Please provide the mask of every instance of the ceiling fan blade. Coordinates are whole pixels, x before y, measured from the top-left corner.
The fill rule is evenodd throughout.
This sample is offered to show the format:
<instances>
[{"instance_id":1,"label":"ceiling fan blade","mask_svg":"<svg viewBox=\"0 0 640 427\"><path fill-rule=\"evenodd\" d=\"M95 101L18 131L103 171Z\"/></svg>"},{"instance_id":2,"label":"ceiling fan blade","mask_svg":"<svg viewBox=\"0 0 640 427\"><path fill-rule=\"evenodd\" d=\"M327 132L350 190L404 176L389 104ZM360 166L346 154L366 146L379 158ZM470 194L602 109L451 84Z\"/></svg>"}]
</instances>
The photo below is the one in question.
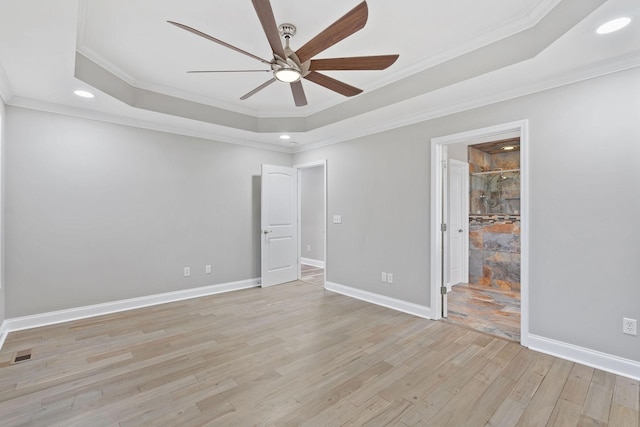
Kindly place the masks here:
<instances>
[{"instance_id":1,"label":"ceiling fan blade","mask_svg":"<svg viewBox=\"0 0 640 427\"><path fill-rule=\"evenodd\" d=\"M186 72L192 74L199 73L227 73L248 72L271 72L271 70L191 70Z\"/></svg>"},{"instance_id":2,"label":"ceiling fan blade","mask_svg":"<svg viewBox=\"0 0 640 427\"><path fill-rule=\"evenodd\" d=\"M307 106L307 101L306 96L302 84L303 83L299 80L290 84L294 100L296 106Z\"/></svg>"},{"instance_id":3,"label":"ceiling fan blade","mask_svg":"<svg viewBox=\"0 0 640 427\"><path fill-rule=\"evenodd\" d=\"M286 55L280 38L280 34L275 19L269 0L252 0L253 5L260 21L273 53L281 58L286 59Z\"/></svg>"},{"instance_id":4,"label":"ceiling fan blade","mask_svg":"<svg viewBox=\"0 0 640 427\"><path fill-rule=\"evenodd\" d=\"M387 68L391 65L398 59L399 55L382 55L380 56L348 57L344 58L318 59L311 60L309 69L313 71L326 70L382 70Z\"/></svg>"},{"instance_id":5,"label":"ceiling fan blade","mask_svg":"<svg viewBox=\"0 0 640 427\"><path fill-rule=\"evenodd\" d=\"M297 56L301 62L305 62L326 49L361 29L365 26L368 18L368 8L365 0L358 5L296 51Z\"/></svg>"},{"instance_id":6,"label":"ceiling fan blade","mask_svg":"<svg viewBox=\"0 0 640 427\"><path fill-rule=\"evenodd\" d=\"M308 73L304 78L309 80L328 89L332 90L345 96L350 97L358 94L362 92L362 90L330 77L320 73L313 71Z\"/></svg>"},{"instance_id":7,"label":"ceiling fan blade","mask_svg":"<svg viewBox=\"0 0 640 427\"><path fill-rule=\"evenodd\" d=\"M276 81L276 80L277 79L273 78L259 86L241 97L240 100L245 100L260 91Z\"/></svg>"},{"instance_id":8,"label":"ceiling fan blade","mask_svg":"<svg viewBox=\"0 0 640 427\"><path fill-rule=\"evenodd\" d=\"M186 25L177 22L171 21L166 21L169 23L192 33L199 36L214 42L248 56L270 65L271 62L252 54L209 35Z\"/></svg>"}]
</instances>

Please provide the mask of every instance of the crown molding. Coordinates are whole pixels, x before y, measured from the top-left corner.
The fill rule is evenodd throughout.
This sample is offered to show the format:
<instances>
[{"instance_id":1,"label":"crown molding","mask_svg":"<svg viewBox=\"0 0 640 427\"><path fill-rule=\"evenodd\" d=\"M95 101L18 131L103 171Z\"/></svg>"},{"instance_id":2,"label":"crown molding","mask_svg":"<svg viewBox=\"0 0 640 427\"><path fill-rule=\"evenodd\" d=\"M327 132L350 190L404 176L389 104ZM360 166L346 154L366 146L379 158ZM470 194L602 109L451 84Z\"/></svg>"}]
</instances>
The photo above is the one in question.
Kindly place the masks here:
<instances>
[{"instance_id":1,"label":"crown molding","mask_svg":"<svg viewBox=\"0 0 640 427\"><path fill-rule=\"evenodd\" d=\"M562 0L545 0L529 11L527 15L532 27L538 23L559 4L560 4Z\"/></svg>"},{"instance_id":2,"label":"crown molding","mask_svg":"<svg viewBox=\"0 0 640 427\"><path fill-rule=\"evenodd\" d=\"M537 7L508 23L487 30L482 34L464 43L445 50L437 54L426 57L409 67L403 69L386 78L378 80L375 84L368 87L368 91L374 90L410 76L424 70L444 63L455 58L459 57L536 26L539 22L559 4L563 0L547 0Z\"/></svg>"},{"instance_id":3,"label":"crown molding","mask_svg":"<svg viewBox=\"0 0 640 427\"><path fill-rule=\"evenodd\" d=\"M369 126L349 127L350 131L341 133L329 138L318 137L316 141L295 147L293 152L298 153L313 150L342 142L375 134L450 115L481 107L490 105L576 83L633 68L640 67L640 51L617 58L615 61L605 61L576 69L564 74L551 77L534 82L529 85L490 94L472 99L468 99L447 104L439 104L435 107L428 109L422 109L418 112L398 116L394 119L384 122L376 121L377 125ZM349 121L342 122L347 125ZM411 111L410 107L406 109Z\"/></svg>"},{"instance_id":4,"label":"crown molding","mask_svg":"<svg viewBox=\"0 0 640 427\"><path fill-rule=\"evenodd\" d=\"M287 153L293 152L290 147L279 146L261 142L243 135L235 129L231 128L216 127L212 129L204 129L198 122L195 126L172 124L167 124L166 116L160 115L151 119L142 119L107 113L37 100L21 97L13 97L7 105L81 118L115 124L198 138L218 142L244 146L263 150Z\"/></svg>"},{"instance_id":5,"label":"crown molding","mask_svg":"<svg viewBox=\"0 0 640 427\"><path fill-rule=\"evenodd\" d=\"M151 113L150 118L140 119L30 99L11 95L5 102L9 105L111 123L153 130L260 149L285 153L300 153L375 134L446 116L575 83L622 71L640 66L640 51L618 58L575 69L570 72L536 81L528 85L471 99L458 100L428 108L419 107L420 99L414 99L375 111L369 115L363 115L301 134L297 145L283 146L258 141L266 135L188 120L178 124L168 124L166 115ZM0 68L0 90L2 90L2 73Z\"/></svg>"}]
</instances>

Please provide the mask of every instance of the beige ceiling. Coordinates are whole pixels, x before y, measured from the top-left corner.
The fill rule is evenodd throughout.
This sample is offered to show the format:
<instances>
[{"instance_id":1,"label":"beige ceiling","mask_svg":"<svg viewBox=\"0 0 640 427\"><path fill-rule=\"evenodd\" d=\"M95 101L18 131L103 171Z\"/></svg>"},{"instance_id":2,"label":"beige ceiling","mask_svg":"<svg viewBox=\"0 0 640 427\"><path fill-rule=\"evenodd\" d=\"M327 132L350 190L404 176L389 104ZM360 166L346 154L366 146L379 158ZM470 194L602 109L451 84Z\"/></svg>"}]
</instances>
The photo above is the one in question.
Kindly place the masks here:
<instances>
[{"instance_id":1,"label":"beige ceiling","mask_svg":"<svg viewBox=\"0 0 640 427\"><path fill-rule=\"evenodd\" d=\"M350 99L307 81L303 81L309 105L295 108L289 87L278 82L243 102L239 97L270 78L270 73L186 74L191 69L261 69L262 63L167 24L167 19L184 23L266 59L271 59L270 49L250 0L135 0L20 0L0 0L0 92L7 103L250 145L267 146L285 151L305 149L370 133L633 66L640 64L640 9L638 0L464 0L452 2L429 0L368 0L369 18L366 27L317 56L321 58L399 53L400 59L387 70L327 72L331 76L363 89L364 93ZM292 41L294 51L356 5L360 1L328 0L318 1L270 0L277 23L291 22L299 29ZM622 15L634 18L631 26L616 34L596 37L595 28L606 20ZM75 98L71 92L80 87L93 90L98 96L89 101ZM296 146L278 140L282 132L291 133Z\"/></svg>"}]
</instances>

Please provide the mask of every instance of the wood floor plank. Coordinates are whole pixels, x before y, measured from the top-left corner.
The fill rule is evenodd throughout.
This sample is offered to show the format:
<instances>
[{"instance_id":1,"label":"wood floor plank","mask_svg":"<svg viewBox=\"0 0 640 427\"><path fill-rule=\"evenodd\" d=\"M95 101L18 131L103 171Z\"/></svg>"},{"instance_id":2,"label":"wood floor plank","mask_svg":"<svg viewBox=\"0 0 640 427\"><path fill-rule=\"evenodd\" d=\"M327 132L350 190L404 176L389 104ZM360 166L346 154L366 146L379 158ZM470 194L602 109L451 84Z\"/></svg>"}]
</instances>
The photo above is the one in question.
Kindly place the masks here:
<instances>
[{"instance_id":1,"label":"wood floor plank","mask_svg":"<svg viewBox=\"0 0 640 427\"><path fill-rule=\"evenodd\" d=\"M589 387L582 414L599 421L606 423L608 422L613 393L613 388L603 385L597 383L592 381Z\"/></svg>"},{"instance_id":2,"label":"wood floor plank","mask_svg":"<svg viewBox=\"0 0 640 427\"><path fill-rule=\"evenodd\" d=\"M343 296L301 281L269 288L257 288L199 298L11 333L0 353L0 426L129 426L148 425L189 426L302 425L495 426L533 425L538 426L599 425L639 427L640 382L530 351L518 344L445 322L434 322ZM13 364L15 354L28 351L33 355L28 361Z\"/></svg>"},{"instance_id":3,"label":"wood floor plank","mask_svg":"<svg viewBox=\"0 0 640 427\"><path fill-rule=\"evenodd\" d=\"M562 392L560 398L574 403L578 405L582 406L586 398L591 381L595 370L593 368L582 365L575 364L573 368Z\"/></svg>"},{"instance_id":4,"label":"wood floor plank","mask_svg":"<svg viewBox=\"0 0 640 427\"><path fill-rule=\"evenodd\" d=\"M609 425L612 426L638 427L640 420L638 412L628 407L614 403L612 403L609 419Z\"/></svg>"},{"instance_id":5,"label":"wood floor plank","mask_svg":"<svg viewBox=\"0 0 640 427\"><path fill-rule=\"evenodd\" d=\"M526 407L527 406L510 398L506 398L500 405L486 424L487 427L512 427L516 425Z\"/></svg>"},{"instance_id":6,"label":"wood floor plank","mask_svg":"<svg viewBox=\"0 0 640 427\"><path fill-rule=\"evenodd\" d=\"M402 416L399 421L403 424L411 426L422 425L428 425L427 420L431 419L438 411L452 399L453 394L439 388L437 388L421 399L412 401L412 405Z\"/></svg>"},{"instance_id":7,"label":"wood floor plank","mask_svg":"<svg viewBox=\"0 0 640 427\"><path fill-rule=\"evenodd\" d=\"M636 381L620 376L616 376L616 380L614 386L613 403L629 408L637 412L640 410L640 383Z\"/></svg>"},{"instance_id":8,"label":"wood floor plank","mask_svg":"<svg viewBox=\"0 0 640 427\"><path fill-rule=\"evenodd\" d=\"M552 413L561 392L570 373L573 363L564 360L556 359L553 365L537 390L521 417L517 425L520 426L536 426L545 425Z\"/></svg>"},{"instance_id":9,"label":"wood floor plank","mask_svg":"<svg viewBox=\"0 0 640 427\"><path fill-rule=\"evenodd\" d=\"M581 415L581 405L560 398L556 404L547 425L550 427L576 427L580 421Z\"/></svg>"}]
</instances>

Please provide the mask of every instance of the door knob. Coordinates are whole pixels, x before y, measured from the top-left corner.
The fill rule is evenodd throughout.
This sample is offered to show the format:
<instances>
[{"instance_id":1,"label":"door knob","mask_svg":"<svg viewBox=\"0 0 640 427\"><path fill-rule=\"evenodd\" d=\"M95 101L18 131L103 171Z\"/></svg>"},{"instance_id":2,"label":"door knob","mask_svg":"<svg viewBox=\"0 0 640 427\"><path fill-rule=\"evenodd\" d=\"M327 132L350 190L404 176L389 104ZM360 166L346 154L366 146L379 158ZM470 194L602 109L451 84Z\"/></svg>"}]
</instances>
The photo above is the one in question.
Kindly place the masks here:
<instances>
[{"instance_id":1,"label":"door knob","mask_svg":"<svg viewBox=\"0 0 640 427\"><path fill-rule=\"evenodd\" d=\"M273 231L269 230L264 230L263 233L264 235L265 233L265 235L270 233Z\"/></svg>"},{"instance_id":2,"label":"door knob","mask_svg":"<svg viewBox=\"0 0 640 427\"><path fill-rule=\"evenodd\" d=\"M461 233L465 230L462 229L459 229L458 232Z\"/></svg>"}]
</instances>

